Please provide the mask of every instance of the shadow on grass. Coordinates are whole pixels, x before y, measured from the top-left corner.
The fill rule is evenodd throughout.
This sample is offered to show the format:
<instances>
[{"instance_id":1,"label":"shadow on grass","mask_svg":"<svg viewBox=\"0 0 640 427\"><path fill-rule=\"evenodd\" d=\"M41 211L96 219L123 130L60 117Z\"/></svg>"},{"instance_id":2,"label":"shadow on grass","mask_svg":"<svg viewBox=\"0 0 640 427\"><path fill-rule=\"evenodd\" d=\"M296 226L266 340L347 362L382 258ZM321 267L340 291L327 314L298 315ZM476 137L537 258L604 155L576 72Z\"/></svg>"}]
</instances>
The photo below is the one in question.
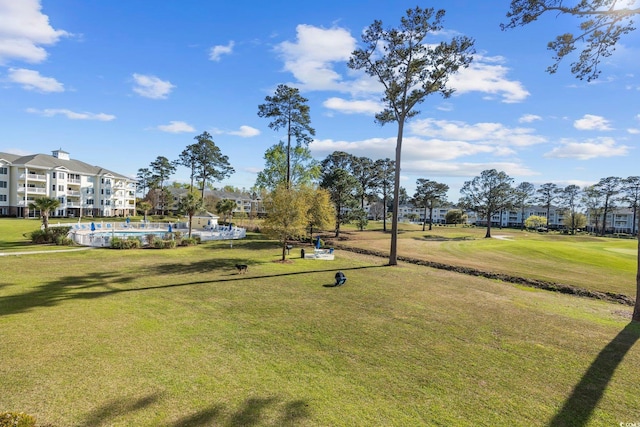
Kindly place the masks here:
<instances>
[{"instance_id":1,"label":"shadow on grass","mask_svg":"<svg viewBox=\"0 0 640 427\"><path fill-rule=\"evenodd\" d=\"M66 276L39 286L26 293L0 297L0 316L22 313L38 307L50 307L67 300L80 299L90 299L102 297L117 293L142 291L230 282L239 280L243 281L329 272L336 272L335 268L326 269L309 270L257 276L249 274L229 274L233 277L159 285L129 288L123 288L122 285L137 280L141 273L139 271L133 276L114 273L88 273L84 275ZM206 272L215 270L219 273L221 268L227 269L231 272L235 272L234 260L227 259L197 262L190 264L168 264L151 267L142 272L142 275L155 276L173 274L189 274ZM384 268L384 266L364 266L340 269L344 271L372 268Z\"/></svg>"},{"instance_id":2,"label":"shadow on grass","mask_svg":"<svg viewBox=\"0 0 640 427\"><path fill-rule=\"evenodd\" d=\"M615 371L627 353L640 338L640 323L632 322L625 327L615 338L604 347L585 373L568 398L561 409L549 423L549 427L575 426L580 427L587 424L592 414L603 395Z\"/></svg>"},{"instance_id":3,"label":"shadow on grass","mask_svg":"<svg viewBox=\"0 0 640 427\"><path fill-rule=\"evenodd\" d=\"M122 398L113 400L89 413L86 417L83 423L78 425L82 427L91 427L101 425L114 418L127 415L129 413L144 409L146 407L153 404L159 400L160 396L159 394L154 394L132 401L130 399Z\"/></svg>"}]
</instances>

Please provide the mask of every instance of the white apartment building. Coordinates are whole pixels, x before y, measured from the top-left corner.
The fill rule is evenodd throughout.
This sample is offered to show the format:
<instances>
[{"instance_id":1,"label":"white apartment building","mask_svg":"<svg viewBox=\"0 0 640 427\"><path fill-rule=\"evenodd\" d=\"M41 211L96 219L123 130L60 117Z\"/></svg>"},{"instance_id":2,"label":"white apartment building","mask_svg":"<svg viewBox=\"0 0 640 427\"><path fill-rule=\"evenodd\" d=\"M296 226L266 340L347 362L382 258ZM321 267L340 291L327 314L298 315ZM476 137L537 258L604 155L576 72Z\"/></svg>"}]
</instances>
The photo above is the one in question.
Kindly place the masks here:
<instances>
[{"instance_id":1,"label":"white apartment building","mask_svg":"<svg viewBox=\"0 0 640 427\"><path fill-rule=\"evenodd\" d=\"M607 215L605 222L605 229L607 233L623 233L632 234L637 232L640 220L640 218L636 217L636 226L633 227L634 214L632 208L613 208ZM587 212L587 228L592 231L595 231L596 225L596 216L591 212ZM597 219L599 229L602 229L602 213L600 213Z\"/></svg>"},{"instance_id":2,"label":"white apartment building","mask_svg":"<svg viewBox=\"0 0 640 427\"><path fill-rule=\"evenodd\" d=\"M51 213L51 217L112 216L135 215L136 191L136 181L120 174L70 158L69 153L60 149L52 152L52 155L39 154L23 156L0 152L0 216L34 217L40 214L29 209L29 204L38 198L49 197L59 199L60 205L56 211Z\"/></svg>"}]
</instances>

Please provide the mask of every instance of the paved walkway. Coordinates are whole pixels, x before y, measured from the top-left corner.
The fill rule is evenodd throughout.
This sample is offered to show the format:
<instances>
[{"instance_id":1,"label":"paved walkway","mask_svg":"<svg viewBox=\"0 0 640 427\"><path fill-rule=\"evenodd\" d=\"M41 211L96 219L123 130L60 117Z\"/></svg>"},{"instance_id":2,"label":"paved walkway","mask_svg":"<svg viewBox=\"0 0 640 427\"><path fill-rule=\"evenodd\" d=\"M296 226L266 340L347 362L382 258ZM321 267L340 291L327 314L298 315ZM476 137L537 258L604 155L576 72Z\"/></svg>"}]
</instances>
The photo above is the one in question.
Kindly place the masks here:
<instances>
[{"instance_id":1,"label":"paved walkway","mask_svg":"<svg viewBox=\"0 0 640 427\"><path fill-rule=\"evenodd\" d=\"M66 252L72 252L93 249L93 247L81 247L83 248L65 249L54 250L44 251L36 251L14 252L0 252L0 256L22 255L43 254L53 253Z\"/></svg>"}]
</instances>

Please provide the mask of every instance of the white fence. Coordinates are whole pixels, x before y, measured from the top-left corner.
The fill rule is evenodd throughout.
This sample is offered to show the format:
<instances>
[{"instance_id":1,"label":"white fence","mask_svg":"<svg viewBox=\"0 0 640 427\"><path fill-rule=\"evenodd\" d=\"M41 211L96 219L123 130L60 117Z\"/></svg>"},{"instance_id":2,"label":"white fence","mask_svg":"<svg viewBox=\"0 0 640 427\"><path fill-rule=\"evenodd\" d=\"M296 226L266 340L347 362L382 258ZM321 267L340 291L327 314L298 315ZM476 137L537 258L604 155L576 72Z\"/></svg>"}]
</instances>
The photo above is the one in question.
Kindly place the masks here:
<instances>
[{"instance_id":1,"label":"white fence","mask_svg":"<svg viewBox=\"0 0 640 427\"><path fill-rule=\"evenodd\" d=\"M128 222L95 222L50 224L50 227L72 227L68 235L76 243L83 246L104 247L110 247L113 237L126 238L133 236L141 239L145 245L150 236L156 236L165 239L171 239L176 237L176 232L185 237L188 233L188 223L184 222L170 223ZM216 226L205 229L192 229L192 236L199 236L201 241L222 240L234 240L246 237L246 229L233 226Z\"/></svg>"}]
</instances>

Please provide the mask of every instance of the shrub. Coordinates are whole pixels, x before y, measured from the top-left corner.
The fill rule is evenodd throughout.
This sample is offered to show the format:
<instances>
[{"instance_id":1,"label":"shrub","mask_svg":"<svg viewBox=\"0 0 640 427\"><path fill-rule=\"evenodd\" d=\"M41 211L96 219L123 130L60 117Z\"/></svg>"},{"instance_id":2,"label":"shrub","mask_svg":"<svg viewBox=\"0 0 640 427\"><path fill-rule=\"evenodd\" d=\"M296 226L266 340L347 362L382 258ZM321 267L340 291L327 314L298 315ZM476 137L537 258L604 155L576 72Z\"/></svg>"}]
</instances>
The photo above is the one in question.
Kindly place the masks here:
<instances>
[{"instance_id":1,"label":"shrub","mask_svg":"<svg viewBox=\"0 0 640 427\"><path fill-rule=\"evenodd\" d=\"M176 240L171 239L169 240L163 240L163 248L166 249L171 249L176 248L177 244Z\"/></svg>"},{"instance_id":2,"label":"shrub","mask_svg":"<svg viewBox=\"0 0 640 427\"><path fill-rule=\"evenodd\" d=\"M63 246L73 246L74 244L73 238L72 240L71 238L64 236L57 236L55 241L56 245Z\"/></svg>"},{"instance_id":3,"label":"shrub","mask_svg":"<svg viewBox=\"0 0 640 427\"><path fill-rule=\"evenodd\" d=\"M183 246L194 246L199 244L199 239L194 236L195 237L189 238L184 238L180 241L180 245Z\"/></svg>"},{"instance_id":4,"label":"shrub","mask_svg":"<svg viewBox=\"0 0 640 427\"><path fill-rule=\"evenodd\" d=\"M32 416L21 412L18 413L14 412L2 412L0 415L0 427L35 427L36 423L36 419Z\"/></svg>"},{"instance_id":5,"label":"shrub","mask_svg":"<svg viewBox=\"0 0 640 427\"><path fill-rule=\"evenodd\" d=\"M49 243L49 234L43 230L36 230L30 233L30 238L33 244L40 244Z\"/></svg>"}]
</instances>

